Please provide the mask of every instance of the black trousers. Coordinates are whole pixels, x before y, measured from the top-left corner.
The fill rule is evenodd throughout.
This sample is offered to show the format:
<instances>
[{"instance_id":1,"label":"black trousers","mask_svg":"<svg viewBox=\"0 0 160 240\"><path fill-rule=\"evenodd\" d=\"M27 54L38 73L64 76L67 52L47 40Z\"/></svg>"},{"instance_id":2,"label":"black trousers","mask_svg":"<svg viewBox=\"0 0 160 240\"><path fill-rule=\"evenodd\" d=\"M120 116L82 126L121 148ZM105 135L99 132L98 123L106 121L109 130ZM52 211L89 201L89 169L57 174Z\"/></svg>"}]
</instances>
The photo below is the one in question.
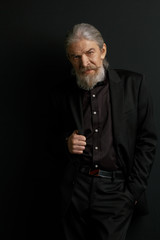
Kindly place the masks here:
<instances>
[{"instance_id":1,"label":"black trousers","mask_svg":"<svg viewBox=\"0 0 160 240\"><path fill-rule=\"evenodd\" d=\"M133 214L134 206L134 198L128 190L125 185L125 180L111 179L87 175L79 173L74 189L71 202L67 212L65 216L62 220L62 228L63 240L90 240L88 239L97 240L124 240Z\"/></svg>"}]
</instances>

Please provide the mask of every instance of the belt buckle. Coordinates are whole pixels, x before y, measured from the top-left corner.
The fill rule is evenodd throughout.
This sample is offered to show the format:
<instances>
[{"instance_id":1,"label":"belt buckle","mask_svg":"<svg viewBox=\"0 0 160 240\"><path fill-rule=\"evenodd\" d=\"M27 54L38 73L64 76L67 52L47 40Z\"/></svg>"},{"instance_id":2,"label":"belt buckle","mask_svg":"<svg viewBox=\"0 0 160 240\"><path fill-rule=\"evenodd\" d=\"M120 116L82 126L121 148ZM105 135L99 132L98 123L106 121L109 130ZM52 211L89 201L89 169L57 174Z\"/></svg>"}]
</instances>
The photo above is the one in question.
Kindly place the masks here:
<instances>
[{"instance_id":1,"label":"belt buckle","mask_svg":"<svg viewBox=\"0 0 160 240\"><path fill-rule=\"evenodd\" d=\"M98 176L99 174L99 169L97 168L95 169L90 169L89 171L89 175Z\"/></svg>"}]
</instances>

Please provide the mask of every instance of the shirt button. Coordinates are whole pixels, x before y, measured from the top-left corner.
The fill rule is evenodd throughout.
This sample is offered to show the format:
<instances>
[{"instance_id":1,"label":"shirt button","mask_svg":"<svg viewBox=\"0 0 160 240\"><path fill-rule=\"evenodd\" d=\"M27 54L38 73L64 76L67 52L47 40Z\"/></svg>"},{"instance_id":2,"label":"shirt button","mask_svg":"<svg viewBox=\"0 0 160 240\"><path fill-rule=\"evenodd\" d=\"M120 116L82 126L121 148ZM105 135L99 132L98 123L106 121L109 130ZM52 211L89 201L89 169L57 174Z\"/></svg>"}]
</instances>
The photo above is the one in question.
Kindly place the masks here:
<instances>
[{"instance_id":1,"label":"shirt button","mask_svg":"<svg viewBox=\"0 0 160 240\"><path fill-rule=\"evenodd\" d=\"M95 132L98 133L98 129L95 129Z\"/></svg>"},{"instance_id":2,"label":"shirt button","mask_svg":"<svg viewBox=\"0 0 160 240\"><path fill-rule=\"evenodd\" d=\"M99 167L96 163L94 167L97 168Z\"/></svg>"},{"instance_id":3,"label":"shirt button","mask_svg":"<svg viewBox=\"0 0 160 240\"><path fill-rule=\"evenodd\" d=\"M96 145L95 150L98 150L98 147Z\"/></svg>"},{"instance_id":4,"label":"shirt button","mask_svg":"<svg viewBox=\"0 0 160 240\"><path fill-rule=\"evenodd\" d=\"M96 95L94 94L92 96L94 99Z\"/></svg>"},{"instance_id":5,"label":"shirt button","mask_svg":"<svg viewBox=\"0 0 160 240\"><path fill-rule=\"evenodd\" d=\"M96 115L97 113L98 112L94 111L93 114Z\"/></svg>"}]
</instances>

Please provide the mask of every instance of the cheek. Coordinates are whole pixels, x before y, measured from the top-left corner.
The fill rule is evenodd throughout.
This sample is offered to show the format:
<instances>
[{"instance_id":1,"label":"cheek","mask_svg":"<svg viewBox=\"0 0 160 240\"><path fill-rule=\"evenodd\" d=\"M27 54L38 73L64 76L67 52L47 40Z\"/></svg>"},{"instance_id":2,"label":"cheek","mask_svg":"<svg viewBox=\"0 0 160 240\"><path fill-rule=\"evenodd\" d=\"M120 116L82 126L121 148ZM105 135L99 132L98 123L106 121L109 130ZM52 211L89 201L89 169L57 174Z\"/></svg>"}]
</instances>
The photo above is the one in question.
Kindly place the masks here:
<instances>
[{"instance_id":1,"label":"cheek","mask_svg":"<svg viewBox=\"0 0 160 240\"><path fill-rule=\"evenodd\" d=\"M74 68L76 71L79 67L78 63L71 63L73 68Z\"/></svg>"},{"instance_id":2,"label":"cheek","mask_svg":"<svg viewBox=\"0 0 160 240\"><path fill-rule=\"evenodd\" d=\"M99 57L95 57L97 58L94 58L92 62L95 64L93 65L96 65L98 67L102 65L102 59Z\"/></svg>"}]
</instances>

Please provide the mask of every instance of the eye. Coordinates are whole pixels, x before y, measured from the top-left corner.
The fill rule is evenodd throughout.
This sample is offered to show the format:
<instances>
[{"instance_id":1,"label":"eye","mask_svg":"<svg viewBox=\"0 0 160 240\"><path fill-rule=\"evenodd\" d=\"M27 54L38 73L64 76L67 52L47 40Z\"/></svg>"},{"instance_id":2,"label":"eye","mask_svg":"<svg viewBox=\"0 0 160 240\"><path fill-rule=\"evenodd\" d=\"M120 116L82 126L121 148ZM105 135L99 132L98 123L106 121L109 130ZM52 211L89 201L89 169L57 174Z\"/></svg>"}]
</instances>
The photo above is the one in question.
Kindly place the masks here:
<instances>
[{"instance_id":1,"label":"eye","mask_svg":"<svg viewBox=\"0 0 160 240\"><path fill-rule=\"evenodd\" d=\"M72 56L73 61L74 60L76 60L80 59L80 56L79 55L76 55Z\"/></svg>"},{"instance_id":2,"label":"eye","mask_svg":"<svg viewBox=\"0 0 160 240\"><path fill-rule=\"evenodd\" d=\"M87 53L88 56L90 56L94 55L95 51L92 49L93 50L89 50Z\"/></svg>"}]
</instances>

